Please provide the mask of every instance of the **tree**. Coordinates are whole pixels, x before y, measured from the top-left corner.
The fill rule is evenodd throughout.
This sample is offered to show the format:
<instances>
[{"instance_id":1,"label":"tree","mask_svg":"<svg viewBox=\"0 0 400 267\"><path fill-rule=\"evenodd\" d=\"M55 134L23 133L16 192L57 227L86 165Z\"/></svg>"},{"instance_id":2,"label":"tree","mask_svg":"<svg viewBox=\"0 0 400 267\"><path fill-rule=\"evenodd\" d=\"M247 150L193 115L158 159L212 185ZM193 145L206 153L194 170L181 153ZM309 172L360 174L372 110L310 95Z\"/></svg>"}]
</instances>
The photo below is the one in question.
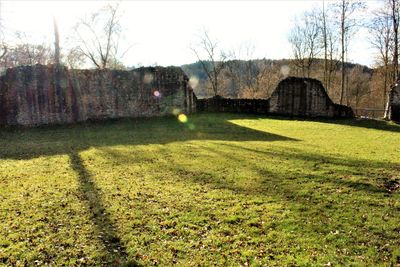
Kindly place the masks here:
<instances>
[{"instance_id":1,"label":"tree","mask_svg":"<svg viewBox=\"0 0 400 267\"><path fill-rule=\"evenodd\" d=\"M250 60L254 68L251 78L251 83L245 83L241 90L241 96L245 98L268 98L276 88L280 80L285 76L281 70L282 66L279 64L274 64L274 61L264 59L258 60Z\"/></svg>"},{"instance_id":2,"label":"tree","mask_svg":"<svg viewBox=\"0 0 400 267\"><path fill-rule=\"evenodd\" d=\"M27 34L23 32L16 32L15 34L17 42L15 45L7 47L7 53L1 59L1 64L2 68L6 68L15 67L21 65L26 65L43 64L54 63L54 55L52 50L49 45L45 43L39 44L33 44Z\"/></svg>"},{"instance_id":3,"label":"tree","mask_svg":"<svg viewBox=\"0 0 400 267\"><path fill-rule=\"evenodd\" d=\"M345 62L349 45L349 40L350 36L354 33L354 31L360 24L355 17L356 12L360 10L364 10L366 6L364 2L360 1L341 0L341 1L336 3L333 7L336 7L336 12L339 16L340 19L339 23L340 27L341 53L341 83L340 104L343 104L343 101L345 93L345 83L346 79L345 75L346 73L345 66Z\"/></svg>"},{"instance_id":4,"label":"tree","mask_svg":"<svg viewBox=\"0 0 400 267\"><path fill-rule=\"evenodd\" d=\"M80 67L84 64L85 60L85 55L81 53L80 48L78 47L73 47L69 49L68 49L66 54L64 54L63 59L64 57L64 62L72 69L76 69Z\"/></svg>"},{"instance_id":5,"label":"tree","mask_svg":"<svg viewBox=\"0 0 400 267\"><path fill-rule=\"evenodd\" d=\"M0 60L4 58L7 53L7 46L5 42L4 41L4 31L2 17L2 4L0 0Z\"/></svg>"},{"instance_id":6,"label":"tree","mask_svg":"<svg viewBox=\"0 0 400 267\"><path fill-rule=\"evenodd\" d=\"M383 66L382 71L383 81L382 88L382 92L383 108L385 108L387 101L388 97L388 93L389 81L393 81L395 75L393 69L390 68L391 62L391 54L390 54L394 47L393 40L394 40L393 23L391 16L391 9L387 2L383 7L373 12L373 16L371 22L369 26L369 32L371 36L370 41L372 45L378 52L377 62L378 66Z\"/></svg>"},{"instance_id":7,"label":"tree","mask_svg":"<svg viewBox=\"0 0 400 267\"><path fill-rule=\"evenodd\" d=\"M243 73L242 77L243 85L242 91L244 92L247 98L258 98L262 97L264 89L263 86L263 82L268 74L267 65L268 65L265 59L261 60L254 59L254 53L255 49L254 45L248 43L244 46L245 50L245 55L247 60L243 61L242 73Z\"/></svg>"},{"instance_id":8,"label":"tree","mask_svg":"<svg viewBox=\"0 0 400 267\"><path fill-rule=\"evenodd\" d=\"M121 28L119 10L119 5L107 5L95 13L94 13L88 18L81 19L74 28L76 37L77 47L79 50L96 68L101 69L112 67L119 64L119 60L127 51L127 50L120 56L120 51Z\"/></svg>"},{"instance_id":9,"label":"tree","mask_svg":"<svg viewBox=\"0 0 400 267\"><path fill-rule=\"evenodd\" d=\"M338 50L338 31L334 28L333 22L335 17L333 13L334 9L333 9L332 5L325 5L325 1L323 0L321 8L316 10L317 16L317 20L319 24L320 32L320 37L319 39L320 45L323 49L324 52L323 83L325 87L328 92L331 90L334 74L338 67L338 62L336 58Z\"/></svg>"},{"instance_id":10,"label":"tree","mask_svg":"<svg viewBox=\"0 0 400 267\"><path fill-rule=\"evenodd\" d=\"M229 81L227 87L227 94L232 97L238 97L242 86L242 72L241 67L242 65L240 60L235 57L232 58L234 59L227 61L226 60L225 67L224 77Z\"/></svg>"},{"instance_id":11,"label":"tree","mask_svg":"<svg viewBox=\"0 0 400 267\"><path fill-rule=\"evenodd\" d=\"M369 82L371 78L370 74L364 72L363 67L359 65L353 67L349 73L348 77L349 95L350 97L353 101L355 109L358 109L360 105L361 100L367 95L370 93L370 89Z\"/></svg>"},{"instance_id":12,"label":"tree","mask_svg":"<svg viewBox=\"0 0 400 267\"><path fill-rule=\"evenodd\" d=\"M227 57L222 51L218 49L218 42L212 40L210 36L205 29L200 37L200 41L197 49L192 47L191 50L193 51L207 76L210 83L213 94L216 96L222 93L220 87L221 83L220 81L220 77L224 68ZM200 55L200 51L205 53L207 60L203 59Z\"/></svg>"},{"instance_id":13,"label":"tree","mask_svg":"<svg viewBox=\"0 0 400 267\"><path fill-rule=\"evenodd\" d=\"M399 5L398 0L389 0L390 7L391 11L391 17L393 29L393 37L394 43L393 52L393 62L394 76L393 83L397 82L398 76L398 39L399 19Z\"/></svg>"},{"instance_id":14,"label":"tree","mask_svg":"<svg viewBox=\"0 0 400 267\"><path fill-rule=\"evenodd\" d=\"M295 20L294 26L290 32L289 37L289 41L292 47L293 52L295 60L294 61L296 67L302 70L302 76L310 77L311 68L316 58L320 52L320 47L318 44L318 39L320 34L320 30L317 19L316 11L312 10L311 12L304 12L300 18Z\"/></svg>"}]
</instances>

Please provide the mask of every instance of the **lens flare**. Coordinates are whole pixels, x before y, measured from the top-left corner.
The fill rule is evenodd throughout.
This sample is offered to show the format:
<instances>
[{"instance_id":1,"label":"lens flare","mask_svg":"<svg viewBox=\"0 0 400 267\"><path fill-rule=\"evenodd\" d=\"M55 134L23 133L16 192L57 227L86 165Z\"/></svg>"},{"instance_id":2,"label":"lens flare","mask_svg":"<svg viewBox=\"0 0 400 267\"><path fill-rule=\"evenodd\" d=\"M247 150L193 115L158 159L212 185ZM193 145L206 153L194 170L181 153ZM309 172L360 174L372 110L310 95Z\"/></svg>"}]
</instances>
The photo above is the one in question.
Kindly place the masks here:
<instances>
[{"instance_id":1,"label":"lens flare","mask_svg":"<svg viewBox=\"0 0 400 267\"><path fill-rule=\"evenodd\" d=\"M145 74L143 80L144 83L146 84L150 84L153 80L154 78L152 74Z\"/></svg>"},{"instance_id":2,"label":"lens flare","mask_svg":"<svg viewBox=\"0 0 400 267\"><path fill-rule=\"evenodd\" d=\"M186 123L188 120L187 116L184 114L182 113L178 115L178 120L183 123Z\"/></svg>"},{"instance_id":3,"label":"lens flare","mask_svg":"<svg viewBox=\"0 0 400 267\"><path fill-rule=\"evenodd\" d=\"M172 113L173 115L178 116L181 112L182 111L178 108L173 108Z\"/></svg>"},{"instance_id":4,"label":"lens flare","mask_svg":"<svg viewBox=\"0 0 400 267\"><path fill-rule=\"evenodd\" d=\"M189 123L188 126L189 129L191 130L195 130L195 125L193 123Z\"/></svg>"},{"instance_id":5,"label":"lens flare","mask_svg":"<svg viewBox=\"0 0 400 267\"><path fill-rule=\"evenodd\" d=\"M290 72L290 67L286 65L283 65L280 70L281 74L284 76L288 76Z\"/></svg>"},{"instance_id":6,"label":"lens flare","mask_svg":"<svg viewBox=\"0 0 400 267\"><path fill-rule=\"evenodd\" d=\"M156 97L160 97L161 95L161 93L157 90L156 89L153 93L154 96Z\"/></svg>"},{"instance_id":7,"label":"lens flare","mask_svg":"<svg viewBox=\"0 0 400 267\"><path fill-rule=\"evenodd\" d=\"M189 84L193 89L197 89L195 88L197 87L199 83L199 79L197 77L193 76L191 76L189 80Z\"/></svg>"}]
</instances>

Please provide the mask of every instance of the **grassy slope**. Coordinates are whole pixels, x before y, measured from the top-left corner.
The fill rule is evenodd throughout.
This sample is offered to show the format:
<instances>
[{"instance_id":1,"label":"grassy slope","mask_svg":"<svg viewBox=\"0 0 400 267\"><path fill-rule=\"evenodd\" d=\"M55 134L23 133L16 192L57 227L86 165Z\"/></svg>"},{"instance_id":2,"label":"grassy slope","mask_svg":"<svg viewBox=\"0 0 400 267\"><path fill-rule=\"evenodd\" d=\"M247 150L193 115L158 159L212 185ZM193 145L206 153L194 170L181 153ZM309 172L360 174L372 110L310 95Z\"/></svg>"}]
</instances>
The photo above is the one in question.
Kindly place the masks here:
<instances>
[{"instance_id":1,"label":"grassy slope","mask_svg":"<svg viewBox=\"0 0 400 267\"><path fill-rule=\"evenodd\" d=\"M0 130L0 264L15 265L24 263L81 265L108 264L128 264L233 265L288 265L327 264L371 266L397 264L400 260L400 191L389 193L384 186L387 181L400 178L400 126L378 122L358 121L312 122L229 114L194 115L188 120L197 127L193 131L173 118L148 119L14 131Z\"/></svg>"}]
</instances>

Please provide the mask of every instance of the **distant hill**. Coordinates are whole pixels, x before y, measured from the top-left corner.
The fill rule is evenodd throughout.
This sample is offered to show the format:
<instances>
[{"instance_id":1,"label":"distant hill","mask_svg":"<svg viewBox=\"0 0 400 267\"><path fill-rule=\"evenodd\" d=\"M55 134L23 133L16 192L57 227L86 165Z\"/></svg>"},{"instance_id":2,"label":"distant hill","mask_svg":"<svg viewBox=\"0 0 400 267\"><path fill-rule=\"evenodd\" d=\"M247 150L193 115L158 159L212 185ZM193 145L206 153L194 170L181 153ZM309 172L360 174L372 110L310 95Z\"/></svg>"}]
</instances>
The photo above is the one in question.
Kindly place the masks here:
<instances>
[{"instance_id":1,"label":"distant hill","mask_svg":"<svg viewBox=\"0 0 400 267\"><path fill-rule=\"evenodd\" d=\"M190 77L195 76L200 80L207 80L207 76L204 70L200 61L197 62L183 65L181 67L186 74ZM290 65L294 65L294 60L290 59L281 59L277 60L267 59L253 59L254 62L259 63L263 61L272 66L277 65L277 66ZM374 69L370 68L367 66L355 63L346 62L344 66L350 70L357 66L363 67L363 71L372 75L374 70ZM323 59L316 59L315 67L323 68ZM244 65L249 60L234 60L240 64ZM206 65L211 66L211 61L204 61ZM335 64L340 67L340 61L334 61L334 65ZM226 62L232 62L231 60Z\"/></svg>"}]
</instances>

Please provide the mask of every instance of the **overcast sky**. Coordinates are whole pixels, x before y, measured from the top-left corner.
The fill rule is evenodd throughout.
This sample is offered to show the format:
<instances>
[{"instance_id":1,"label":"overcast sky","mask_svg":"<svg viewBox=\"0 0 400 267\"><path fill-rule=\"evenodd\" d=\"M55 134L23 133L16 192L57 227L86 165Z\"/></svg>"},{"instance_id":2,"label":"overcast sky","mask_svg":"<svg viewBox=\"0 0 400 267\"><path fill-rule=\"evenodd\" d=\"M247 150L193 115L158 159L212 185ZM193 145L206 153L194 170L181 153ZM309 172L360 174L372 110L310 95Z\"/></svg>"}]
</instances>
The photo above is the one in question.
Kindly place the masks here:
<instances>
[{"instance_id":1,"label":"overcast sky","mask_svg":"<svg viewBox=\"0 0 400 267\"><path fill-rule=\"evenodd\" d=\"M139 65L179 65L195 62L196 58L190 48L198 43L198 36L202 29L207 29L212 36L219 41L219 46L225 50L238 49L249 43L255 46L253 58L263 58L278 59L291 57L291 49L287 39L294 16L317 5L321 5L323 1L175 1L162 0L164 1L121 1L121 7L123 14L122 24L125 36L124 43L133 45L123 59L123 63L128 66ZM72 33L71 29L79 17L97 10L107 2L96 1L11 1L3 0L1 6L1 13L4 24L9 34L17 30L25 32L36 42L53 42L53 27L52 20L53 14L57 17L62 43L66 44L66 37ZM349 61L369 65L373 64L374 51L370 47L366 30L360 30L357 35L352 37L349 57ZM370 8L376 7L377 1L367 1Z\"/></svg>"}]
</instances>

